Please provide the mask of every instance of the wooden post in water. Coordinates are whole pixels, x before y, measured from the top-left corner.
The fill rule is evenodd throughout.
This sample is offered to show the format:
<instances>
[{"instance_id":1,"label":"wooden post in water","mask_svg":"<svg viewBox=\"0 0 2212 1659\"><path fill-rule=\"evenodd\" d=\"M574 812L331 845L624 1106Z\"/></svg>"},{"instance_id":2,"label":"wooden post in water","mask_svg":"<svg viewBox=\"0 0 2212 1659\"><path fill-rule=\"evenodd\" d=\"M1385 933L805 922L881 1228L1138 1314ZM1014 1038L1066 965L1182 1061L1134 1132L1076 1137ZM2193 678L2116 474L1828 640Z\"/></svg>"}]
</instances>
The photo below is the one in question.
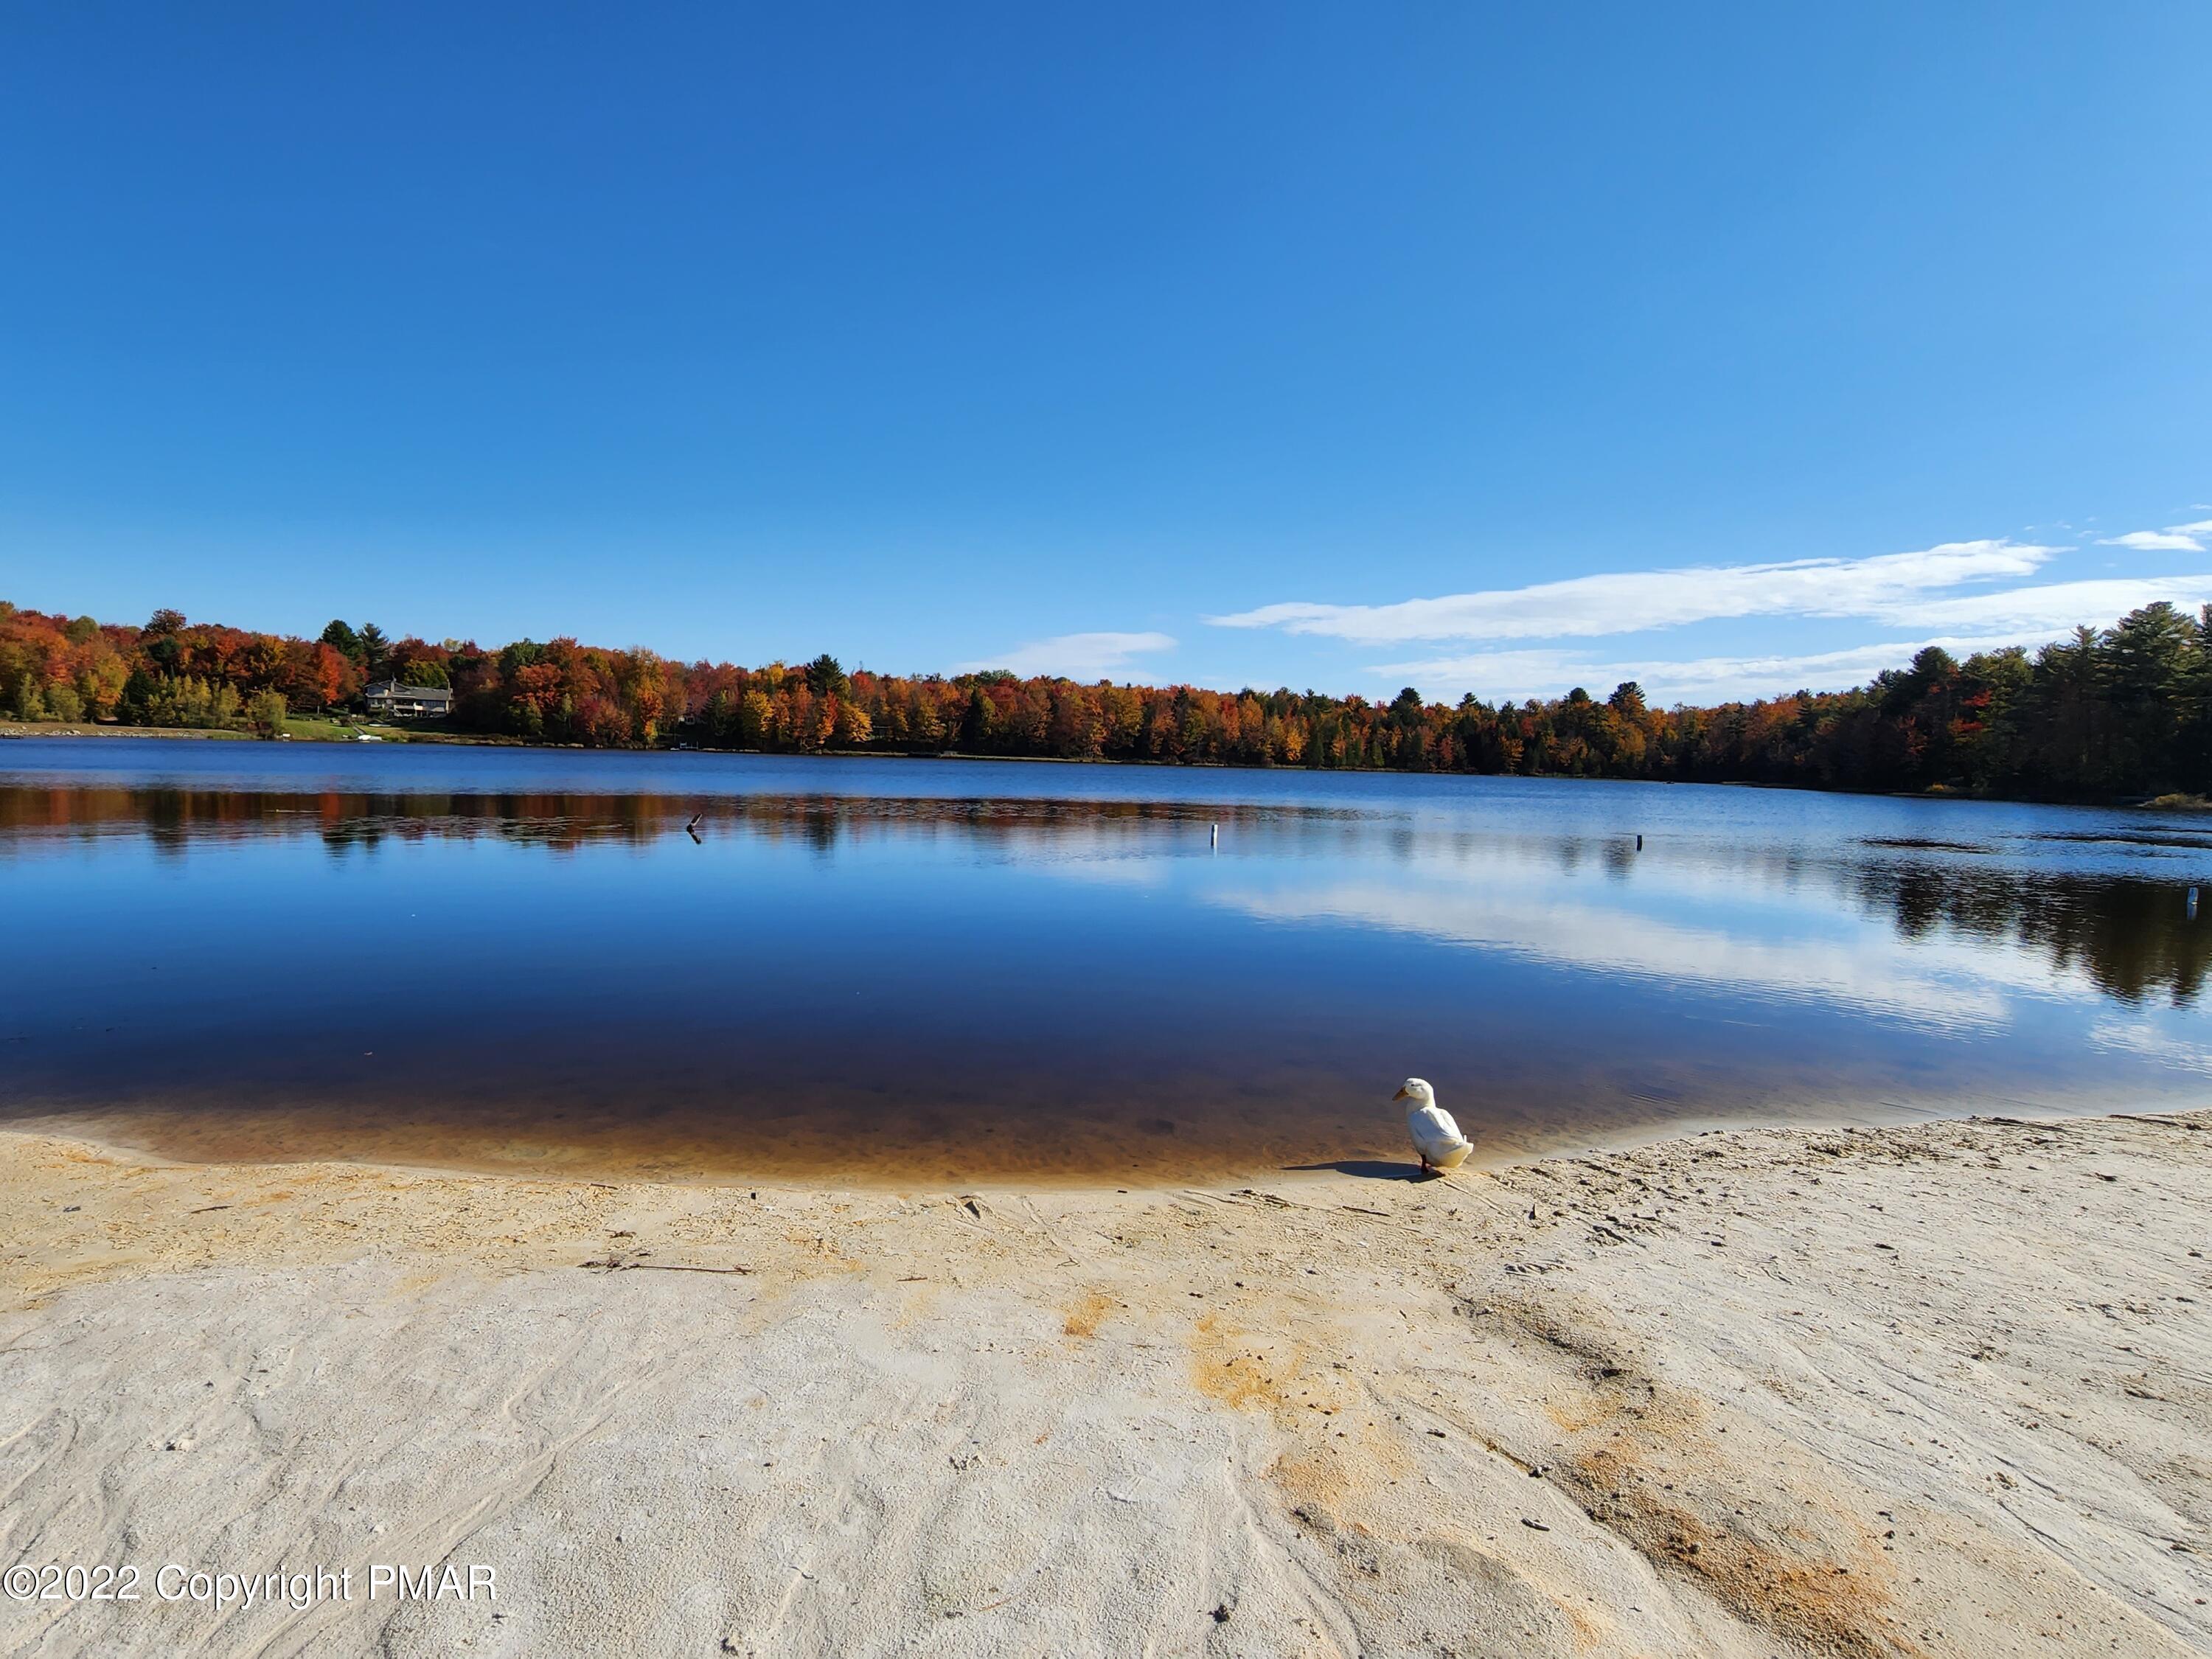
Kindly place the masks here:
<instances>
[{"instance_id":1,"label":"wooden post in water","mask_svg":"<svg viewBox=\"0 0 2212 1659\"><path fill-rule=\"evenodd\" d=\"M1210 827L1210 848L1218 849L1218 823L1214 823ZM2193 905L2193 889L2192 890L2192 907Z\"/></svg>"},{"instance_id":2,"label":"wooden post in water","mask_svg":"<svg viewBox=\"0 0 2212 1659\"><path fill-rule=\"evenodd\" d=\"M2198 888L2192 885L2187 890L2186 912L2187 921L2195 921L2198 908Z\"/></svg>"}]
</instances>

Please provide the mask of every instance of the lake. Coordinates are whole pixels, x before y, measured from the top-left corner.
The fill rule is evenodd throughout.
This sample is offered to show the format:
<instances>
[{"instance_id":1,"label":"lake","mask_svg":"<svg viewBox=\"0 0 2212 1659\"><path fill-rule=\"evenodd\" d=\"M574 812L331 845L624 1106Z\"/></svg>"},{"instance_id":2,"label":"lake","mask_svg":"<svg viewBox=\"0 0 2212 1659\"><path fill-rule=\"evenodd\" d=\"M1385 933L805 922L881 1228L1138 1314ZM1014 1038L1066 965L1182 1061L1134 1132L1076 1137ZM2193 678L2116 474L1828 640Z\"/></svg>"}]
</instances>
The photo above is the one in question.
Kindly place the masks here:
<instances>
[{"instance_id":1,"label":"lake","mask_svg":"<svg viewBox=\"0 0 2212 1659\"><path fill-rule=\"evenodd\" d=\"M2212 920L2190 915L2190 885L2212 886L2212 823L2141 811L1589 781L475 748L60 738L0 743L0 875L9 948L0 1016L0 1119L81 1130L178 1158L334 1157L503 1170L907 1183L1191 1180L1407 1158L1397 1084L1422 1074L1488 1158L1629 1140L1699 1127L2179 1107L2212 1098L2212 1037L2201 1007Z\"/></svg>"}]
</instances>

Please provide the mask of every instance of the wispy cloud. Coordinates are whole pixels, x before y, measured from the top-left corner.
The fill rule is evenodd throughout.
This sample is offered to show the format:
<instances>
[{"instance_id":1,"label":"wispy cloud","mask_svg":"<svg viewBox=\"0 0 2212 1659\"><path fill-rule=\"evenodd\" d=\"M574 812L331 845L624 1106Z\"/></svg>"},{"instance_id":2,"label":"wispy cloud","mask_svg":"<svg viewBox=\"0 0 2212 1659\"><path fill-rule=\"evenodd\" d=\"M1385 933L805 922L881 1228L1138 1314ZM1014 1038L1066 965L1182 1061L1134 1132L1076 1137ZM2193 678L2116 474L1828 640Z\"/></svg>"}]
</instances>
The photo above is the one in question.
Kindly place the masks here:
<instances>
[{"instance_id":1,"label":"wispy cloud","mask_svg":"<svg viewBox=\"0 0 2212 1659\"><path fill-rule=\"evenodd\" d=\"M1977 651L2038 642L2047 635L2007 635L1880 642L1814 653L1702 657L1679 660L1642 659L1607 659L1566 651L1507 651L1380 665L1370 670L1379 684L1412 683L1433 699L1469 692L1490 701L1556 696L1576 684L1601 698L1620 682L1636 680L1654 702L1738 700L1784 694L1799 689L1832 690L1862 684L1885 669L1902 666L1920 650L1933 644L1962 658Z\"/></svg>"},{"instance_id":2,"label":"wispy cloud","mask_svg":"<svg viewBox=\"0 0 2212 1659\"><path fill-rule=\"evenodd\" d=\"M2160 600L2191 608L2212 599L2212 574L2167 577L2097 579L1925 599L1895 607L1880 619L1899 625L1924 628L1966 628L2014 630L2044 638L2081 624L2102 626L2133 609Z\"/></svg>"},{"instance_id":3,"label":"wispy cloud","mask_svg":"<svg viewBox=\"0 0 2212 1659\"><path fill-rule=\"evenodd\" d=\"M1947 543L1923 550L1855 559L1827 558L1609 573L1558 581L1379 605L1279 604L1206 619L1218 627L1274 629L1368 645L1466 641L1475 648L1370 665L1364 671L1380 691L1412 683L1431 696L1513 698L1557 695L1578 684L1599 695L1623 679L1638 680L1655 701L1712 701L1845 687L1905 662L1924 646L1939 645L1958 655L2014 645L2036 647L2081 625L2103 626L2131 610L2162 600L2189 610L2212 600L2212 574L2112 576L2064 581L2033 580L2065 548L2002 538ZM1577 641L1749 619L1764 623L1751 641L1767 649L1745 653L1740 635L1723 643L1732 654L1700 654L1647 641L1590 648ZM1798 651L1781 624L1850 618L1905 635L1836 648ZM2135 550L2212 552L2212 518L2111 538L2105 544Z\"/></svg>"},{"instance_id":4,"label":"wispy cloud","mask_svg":"<svg viewBox=\"0 0 2212 1659\"><path fill-rule=\"evenodd\" d=\"M2045 643L2050 635L2038 630L2031 633L1937 637L1905 641L1881 641L1814 653L1708 657L1680 661L1645 663L1635 677L1650 690L1661 687L1674 695L1738 697L1782 694L1798 690L1834 690L1863 684L1886 670L1905 666L1921 650L1936 647L1961 659L1978 653Z\"/></svg>"},{"instance_id":5,"label":"wispy cloud","mask_svg":"<svg viewBox=\"0 0 2212 1659\"><path fill-rule=\"evenodd\" d=\"M2147 551L2212 551L2212 519L2171 526L2157 531L2137 531L2100 540L2099 544Z\"/></svg>"},{"instance_id":6,"label":"wispy cloud","mask_svg":"<svg viewBox=\"0 0 2212 1659\"><path fill-rule=\"evenodd\" d=\"M2035 627L1998 632L1871 642L1820 653L1707 656L1686 659L1607 659L1568 650L1515 650L1376 665L1368 669L1380 690L1411 683L1431 698L1450 699L1468 691L1488 701L1556 696L1577 684L1601 698L1622 681L1635 680L1654 702L1736 701L1782 695L1798 690L1832 690L1863 684L1884 670L1904 666L1923 647L1938 647L1962 659L1978 652L2045 644L2063 628ZM2212 599L2212 577L2205 577L2197 591Z\"/></svg>"},{"instance_id":7,"label":"wispy cloud","mask_svg":"<svg viewBox=\"0 0 2212 1659\"><path fill-rule=\"evenodd\" d=\"M1087 632L1054 636L1022 644L994 658L956 665L955 672L977 672L1000 668L1022 675L1057 675L1080 681L1109 678L1139 655L1172 649L1177 642L1171 635L1158 632Z\"/></svg>"},{"instance_id":8,"label":"wispy cloud","mask_svg":"<svg viewBox=\"0 0 2212 1659\"><path fill-rule=\"evenodd\" d=\"M2118 537L2100 539L2100 545L2121 547L2136 550L2166 550L2191 551L2203 550L2200 542L2194 538L2175 532L2143 531L2130 532Z\"/></svg>"},{"instance_id":9,"label":"wispy cloud","mask_svg":"<svg viewBox=\"0 0 2212 1659\"><path fill-rule=\"evenodd\" d=\"M2028 576L2061 549L1998 538L1947 544L1921 550L1850 560L1833 558L1600 574L1531 586L1371 605L1288 602L1205 619L1218 627L1271 629L1370 644L1449 639L1490 640L1585 637L1637 632L1720 619L1788 615L1878 620L1900 626L1936 625L1923 613L1928 595L1960 586Z\"/></svg>"}]
</instances>

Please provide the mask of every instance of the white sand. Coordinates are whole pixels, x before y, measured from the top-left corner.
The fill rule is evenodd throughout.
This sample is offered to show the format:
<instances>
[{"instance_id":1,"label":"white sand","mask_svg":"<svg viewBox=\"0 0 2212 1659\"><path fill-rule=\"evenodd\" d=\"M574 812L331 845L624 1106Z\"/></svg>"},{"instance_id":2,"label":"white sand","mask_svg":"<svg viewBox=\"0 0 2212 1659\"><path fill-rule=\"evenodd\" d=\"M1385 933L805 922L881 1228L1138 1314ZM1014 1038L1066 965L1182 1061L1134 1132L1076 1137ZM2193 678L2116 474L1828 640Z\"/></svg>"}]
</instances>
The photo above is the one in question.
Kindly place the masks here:
<instances>
[{"instance_id":1,"label":"white sand","mask_svg":"<svg viewBox=\"0 0 2212 1659\"><path fill-rule=\"evenodd\" d=\"M1413 1186L1330 1175L1237 1192L831 1194L443 1176L353 1167L180 1167L52 1139L0 1135L0 1560L141 1565L137 1603L0 1602L0 1650L42 1654L2169 1654L2212 1646L2212 1115L2197 1117L1716 1135ZM158 1598L150 1575L165 1562L214 1571L354 1567L353 1601L225 1609ZM371 1564L490 1565L498 1600L367 1601Z\"/></svg>"}]
</instances>

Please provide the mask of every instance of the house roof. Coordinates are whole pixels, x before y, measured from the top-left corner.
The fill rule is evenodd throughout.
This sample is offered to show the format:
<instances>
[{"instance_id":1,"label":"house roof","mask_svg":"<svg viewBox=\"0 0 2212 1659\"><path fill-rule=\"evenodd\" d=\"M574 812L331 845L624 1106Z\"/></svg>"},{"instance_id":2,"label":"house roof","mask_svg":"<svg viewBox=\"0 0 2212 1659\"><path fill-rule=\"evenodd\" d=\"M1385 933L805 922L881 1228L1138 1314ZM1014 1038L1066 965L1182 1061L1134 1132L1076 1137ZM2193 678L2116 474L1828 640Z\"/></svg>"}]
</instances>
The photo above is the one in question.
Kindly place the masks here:
<instances>
[{"instance_id":1,"label":"house roof","mask_svg":"<svg viewBox=\"0 0 2212 1659\"><path fill-rule=\"evenodd\" d=\"M364 695L374 696L414 697L425 700L452 699L453 694L449 688L405 684L393 679L368 685Z\"/></svg>"}]
</instances>

